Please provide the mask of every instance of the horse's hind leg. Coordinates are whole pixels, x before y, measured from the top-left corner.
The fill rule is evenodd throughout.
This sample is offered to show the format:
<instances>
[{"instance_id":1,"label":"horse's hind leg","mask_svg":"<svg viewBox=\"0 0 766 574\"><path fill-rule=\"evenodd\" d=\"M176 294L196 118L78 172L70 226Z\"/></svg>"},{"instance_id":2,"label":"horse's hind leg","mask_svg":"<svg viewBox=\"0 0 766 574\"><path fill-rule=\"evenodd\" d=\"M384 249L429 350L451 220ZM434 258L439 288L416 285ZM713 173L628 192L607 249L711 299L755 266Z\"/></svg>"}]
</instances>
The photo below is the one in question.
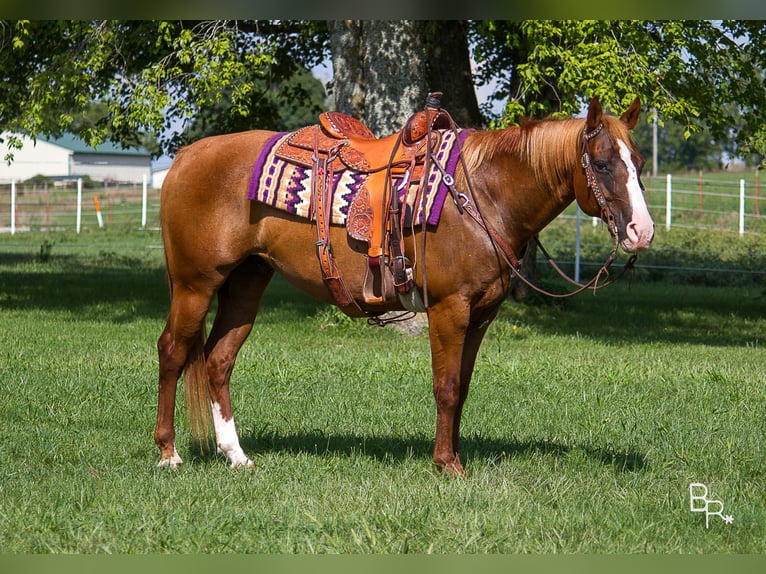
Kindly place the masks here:
<instances>
[{"instance_id":1,"label":"horse's hind leg","mask_svg":"<svg viewBox=\"0 0 766 574\"><path fill-rule=\"evenodd\" d=\"M170 311L166 325L157 343L159 363L159 386L157 419L154 436L161 456L158 466L175 468L183 462L175 448L174 414L177 382L187 364L200 360L204 341L204 321L212 296L212 291L207 292L187 288L177 284L172 290Z\"/></svg>"},{"instance_id":2,"label":"horse's hind leg","mask_svg":"<svg viewBox=\"0 0 766 574\"><path fill-rule=\"evenodd\" d=\"M232 467L249 466L254 465L241 448L234 421L229 389L229 382L238 352L251 331L258 309L261 297L273 274L273 269L259 258L251 257L234 269L218 293L218 308L213 326L206 345L207 367L210 395L217 448L226 455Z\"/></svg>"}]
</instances>

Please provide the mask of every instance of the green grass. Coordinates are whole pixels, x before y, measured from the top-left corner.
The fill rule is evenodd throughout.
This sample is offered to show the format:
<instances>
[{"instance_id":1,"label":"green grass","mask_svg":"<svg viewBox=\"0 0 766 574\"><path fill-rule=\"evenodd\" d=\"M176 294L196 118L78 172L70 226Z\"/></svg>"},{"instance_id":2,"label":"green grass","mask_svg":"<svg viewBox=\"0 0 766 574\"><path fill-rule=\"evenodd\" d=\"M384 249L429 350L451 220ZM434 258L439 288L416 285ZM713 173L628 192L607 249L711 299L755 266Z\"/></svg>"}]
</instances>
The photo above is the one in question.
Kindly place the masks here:
<instances>
[{"instance_id":1,"label":"green grass","mask_svg":"<svg viewBox=\"0 0 766 574\"><path fill-rule=\"evenodd\" d=\"M0 237L0 548L7 553L233 552L260 553L634 553L763 553L766 549L766 507L764 471L766 298L762 285L749 283L720 287L636 280L555 304L533 297L525 304L505 303L482 348L464 417L462 457L469 473L465 480L442 477L430 463L435 409L431 391L427 337L372 327L308 300L278 279L269 287L255 331L242 350L233 380L233 400L243 446L256 463L254 471L231 470L218 454L198 451L181 431L178 447L187 464L177 471L156 469L158 454L152 440L156 403L156 342L165 320L167 299L158 234L105 232L75 235L20 234ZM703 515L689 512L689 483L703 481L735 521L728 526L715 516L706 530Z\"/></svg>"},{"instance_id":2,"label":"green grass","mask_svg":"<svg viewBox=\"0 0 766 574\"><path fill-rule=\"evenodd\" d=\"M674 227L669 231L657 223L652 247L639 255L633 275L638 282L654 281L713 286L763 286L766 280L766 235L751 233L740 236L734 231ZM568 273L574 274L576 220L572 218L559 218L553 222L539 235L545 248ZM593 227L588 217L581 222L581 256L582 266L581 277L584 281L590 279L605 261L612 247L609 234L604 224ZM619 271L627 257L620 252L620 257L612 267L612 271ZM548 268L542 255L538 255L540 273L544 277Z\"/></svg>"}]
</instances>

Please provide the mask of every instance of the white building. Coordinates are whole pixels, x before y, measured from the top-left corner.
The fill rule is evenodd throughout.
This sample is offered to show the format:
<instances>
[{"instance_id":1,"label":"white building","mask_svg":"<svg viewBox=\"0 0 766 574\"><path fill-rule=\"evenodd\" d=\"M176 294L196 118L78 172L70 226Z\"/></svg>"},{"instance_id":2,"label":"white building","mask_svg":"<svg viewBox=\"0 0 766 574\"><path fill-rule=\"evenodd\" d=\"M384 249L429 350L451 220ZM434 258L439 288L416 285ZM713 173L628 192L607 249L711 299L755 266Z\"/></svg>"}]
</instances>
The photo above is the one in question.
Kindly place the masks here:
<instances>
[{"instance_id":1,"label":"white building","mask_svg":"<svg viewBox=\"0 0 766 574\"><path fill-rule=\"evenodd\" d=\"M0 161L0 184L15 181L22 182L37 175L41 175L61 179L70 179L87 176L96 181L141 183L145 176L150 182L151 174L151 154L146 150L135 148L124 149L110 141L93 148L72 134L65 134L58 138L38 137L36 142L28 137L22 135L23 149L12 151L14 158L10 166L4 161Z\"/></svg>"}]
</instances>

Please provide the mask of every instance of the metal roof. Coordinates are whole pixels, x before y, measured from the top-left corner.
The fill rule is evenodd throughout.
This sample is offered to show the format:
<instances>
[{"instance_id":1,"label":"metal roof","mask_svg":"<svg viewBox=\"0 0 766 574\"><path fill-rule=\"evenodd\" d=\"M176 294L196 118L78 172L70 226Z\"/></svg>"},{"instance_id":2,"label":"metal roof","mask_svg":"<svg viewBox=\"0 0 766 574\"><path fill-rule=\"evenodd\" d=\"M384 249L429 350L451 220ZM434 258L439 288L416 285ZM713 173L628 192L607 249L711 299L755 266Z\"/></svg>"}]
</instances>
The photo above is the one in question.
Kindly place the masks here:
<instances>
[{"instance_id":1,"label":"metal roof","mask_svg":"<svg viewBox=\"0 0 766 574\"><path fill-rule=\"evenodd\" d=\"M119 144L109 141L107 141L95 147L89 145L82 139L72 134L66 133L59 137L38 136L38 140L67 149L76 153L100 154L111 155L120 155L143 156L149 157L152 155L148 151L142 148L124 148Z\"/></svg>"}]
</instances>

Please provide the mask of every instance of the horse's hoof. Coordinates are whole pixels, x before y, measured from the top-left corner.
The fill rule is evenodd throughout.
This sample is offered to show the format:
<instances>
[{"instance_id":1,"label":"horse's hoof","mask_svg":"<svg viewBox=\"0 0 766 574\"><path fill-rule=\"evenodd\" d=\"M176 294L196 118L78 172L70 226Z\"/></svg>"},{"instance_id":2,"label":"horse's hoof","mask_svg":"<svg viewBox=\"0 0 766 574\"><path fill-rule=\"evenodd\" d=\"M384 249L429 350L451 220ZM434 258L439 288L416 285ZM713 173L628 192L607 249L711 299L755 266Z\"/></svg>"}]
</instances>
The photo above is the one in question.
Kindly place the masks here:
<instances>
[{"instance_id":1,"label":"horse's hoof","mask_svg":"<svg viewBox=\"0 0 766 574\"><path fill-rule=\"evenodd\" d=\"M171 456L161 458L157 465L160 468L165 468L176 469L183 464L183 461L176 451L175 452L175 448Z\"/></svg>"},{"instance_id":2,"label":"horse's hoof","mask_svg":"<svg viewBox=\"0 0 766 574\"><path fill-rule=\"evenodd\" d=\"M450 477L464 478L466 474L465 471L459 461L458 462L446 465L442 468L442 472L446 475Z\"/></svg>"},{"instance_id":3,"label":"horse's hoof","mask_svg":"<svg viewBox=\"0 0 766 574\"><path fill-rule=\"evenodd\" d=\"M250 469L255 468L254 462L249 458L246 457L242 460L236 460L231 462L230 467L233 469L241 468L245 468Z\"/></svg>"},{"instance_id":4,"label":"horse's hoof","mask_svg":"<svg viewBox=\"0 0 766 574\"><path fill-rule=\"evenodd\" d=\"M436 465L441 472L447 476L454 477L465 477L465 471L460 461L459 455L458 457L457 455L449 462L434 461Z\"/></svg>"}]
</instances>

